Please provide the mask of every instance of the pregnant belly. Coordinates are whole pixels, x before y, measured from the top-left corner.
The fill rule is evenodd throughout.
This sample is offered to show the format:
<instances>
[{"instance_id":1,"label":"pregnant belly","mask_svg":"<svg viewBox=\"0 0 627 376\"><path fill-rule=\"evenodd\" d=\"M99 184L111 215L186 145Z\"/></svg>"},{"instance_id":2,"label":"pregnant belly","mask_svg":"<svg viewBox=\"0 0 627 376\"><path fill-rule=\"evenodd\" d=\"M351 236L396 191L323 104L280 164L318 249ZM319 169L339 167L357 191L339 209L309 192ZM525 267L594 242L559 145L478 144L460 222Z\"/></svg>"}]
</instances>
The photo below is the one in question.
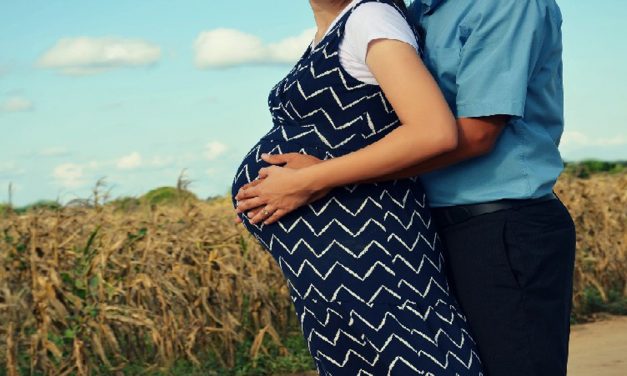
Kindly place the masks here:
<instances>
[{"instance_id":1,"label":"pregnant belly","mask_svg":"<svg viewBox=\"0 0 627 376\"><path fill-rule=\"evenodd\" d=\"M294 142L280 142L262 139L253 146L245 156L237 169L232 183L231 190L232 198L236 195L241 187L257 178L259 170L263 168L271 165L261 159L261 153L274 154L299 153L315 156L320 159L325 159L325 155L327 155L323 149L310 145L305 145ZM234 206L236 201L233 199Z\"/></svg>"},{"instance_id":2,"label":"pregnant belly","mask_svg":"<svg viewBox=\"0 0 627 376\"><path fill-rule=\"evenodd\" d=\"M297 265L286 258L299 257L309 250L319 254L336 242L358 254L371 245L374 239L380 245L385 246L386 242L396 242L391 249L401 249L414 246L421 236L429 240L435 237L434 226L429 226L430 216L423 189L416 179L401 179L378 183L354 184L335 188L324 197L310 204L299 208L282 217L278 223L266 226L262 224L252 224L243 212L239 215L245 228L258 239L265 249L271 252L276 260L280 255L291 264ZM270 165L260 158L262 153L274 154L297 153L311 155L321 159L327 159L340 156L342 154L332 155L330 150L317 146L261 140L251 148L236 171L232 185L232 202L234 209L236 202L234 198L241 187L257 177L259 169ZM347 252L328 252L325 259L331 266L335 261L334 257L348 257L345 264L356 260ZM293 247L302 240L308 245L299 247L296 253L284 252L283 246ZM360 270L359 275L367 273L370 266L366 259L364 270ZM273 250L271 244L282 244ZM414 260L417 266L421 260Z\"/></svg>"}]
</instances>

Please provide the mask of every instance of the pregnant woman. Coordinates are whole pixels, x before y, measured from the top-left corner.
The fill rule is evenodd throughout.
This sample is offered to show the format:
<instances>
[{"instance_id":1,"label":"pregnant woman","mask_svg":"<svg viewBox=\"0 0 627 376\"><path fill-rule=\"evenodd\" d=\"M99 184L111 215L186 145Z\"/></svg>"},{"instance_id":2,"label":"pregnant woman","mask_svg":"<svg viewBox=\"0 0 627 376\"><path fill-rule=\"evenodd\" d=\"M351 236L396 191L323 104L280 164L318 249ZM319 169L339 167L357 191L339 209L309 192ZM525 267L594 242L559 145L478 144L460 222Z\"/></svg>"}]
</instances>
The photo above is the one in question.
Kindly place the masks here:
<instances>
[{"instance_id":1,"label":"pregnant woman","mask_svg":"<svg viewBox=\"0 0 627 376\"><path fill-rule=\"evenodd\" d=\"M252 219L240 212L239 219L274 258L283 272L310 352L321 375L349 376L358 375L482 375L481 364L465 319L448 287L439 239L432 223L423 188L416 177L369 184L368 179L393 173L454 148L457 142L455 121L438 87L421 61L418 37L407 21L404 4L395 0L310 0L318 28L317 36L290 72L270 91L269 104L274 125L246 155L234 178L232 189L234 208L239 190L258 177L296 181L307 191L308 187L333 187L330 193L283 216L273 224L263 223L277 213L269 203ZM296 152L314 156L325 161L299 170L271 167L261 158L262 154Z\"/></svg>"}]
</instances>

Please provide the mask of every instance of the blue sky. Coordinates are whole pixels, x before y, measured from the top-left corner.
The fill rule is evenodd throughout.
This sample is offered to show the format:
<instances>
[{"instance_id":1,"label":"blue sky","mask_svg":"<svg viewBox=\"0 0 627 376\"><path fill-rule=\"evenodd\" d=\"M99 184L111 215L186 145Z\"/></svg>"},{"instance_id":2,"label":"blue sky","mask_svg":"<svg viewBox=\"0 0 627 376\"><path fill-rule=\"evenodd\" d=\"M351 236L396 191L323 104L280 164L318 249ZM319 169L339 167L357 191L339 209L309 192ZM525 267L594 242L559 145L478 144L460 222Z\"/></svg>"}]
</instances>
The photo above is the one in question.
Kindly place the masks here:
<instances>
[{"instance_id":1,"label":"blue sky","mask_svg":"<svg viewBox=\"0 0 627 376\"><path fill-rule=\"evenodd\" d=\"M246 0L227 2L188 0L176 2L162 0L89 2L74 0L0 0L0 201L6 201L9 181L14 185L14 203L19 206L41 199L60 199L63 203L77 197L87 197L97 178L105 177L115 196L140 195L157 186L174 185L180 172L186 167L192 190L202 197L226 193L240 158L271 125L266 99L269 90L291 67L290 63L303 50L314 24L307 0L276 0L269 2ZM577 160L582 158L627 159L627 134L622 110L627 96L627 49L623 48L627 25L620 15L627 14L627 3L623 0L559 1L564 17L565 72L567 129L561 149L565 160Z\"/></svg>"}]
</instances>

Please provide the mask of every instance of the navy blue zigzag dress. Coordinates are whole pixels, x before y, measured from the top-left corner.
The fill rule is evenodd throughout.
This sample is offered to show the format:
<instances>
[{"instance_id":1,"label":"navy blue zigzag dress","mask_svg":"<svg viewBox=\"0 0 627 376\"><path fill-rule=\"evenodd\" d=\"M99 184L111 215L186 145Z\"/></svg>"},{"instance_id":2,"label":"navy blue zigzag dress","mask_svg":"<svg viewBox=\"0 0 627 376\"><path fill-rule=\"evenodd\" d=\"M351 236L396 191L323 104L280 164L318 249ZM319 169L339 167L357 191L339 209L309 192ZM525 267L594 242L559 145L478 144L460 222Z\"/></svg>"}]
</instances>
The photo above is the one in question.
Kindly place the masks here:
<instances>
[{"instance_id":1,"label":"navy blue zigzag dress","mask_svg":"<svg viewBox=\"0 0 627 376\"><path fill-rule=\"evenodd\" d=\"M321 375L347 376L360 375L482 375L482 367L465 319L449 290L444 271L441 244L431 219L424 192L419 180L412 178L379 183L350 185L336 188L326 197L293 212L271 225L252 225L244 214L240 215L246 227L275 259L285 276L308 348ZM236 195L240 187L256 178L260 168L268 166L260 157L261 153L281 153L298 152L324 159L337 157L352 152L378 140L399 125L399 120L379 86L362 83L344 70L339 61L338 48L350 10L342 16L315 48L309 47L288 75L271 90L269 101L274 125L246 155L233 180L232 195ZM373 0L363 0L355 7Z\"/></svg>"}]
</instances>

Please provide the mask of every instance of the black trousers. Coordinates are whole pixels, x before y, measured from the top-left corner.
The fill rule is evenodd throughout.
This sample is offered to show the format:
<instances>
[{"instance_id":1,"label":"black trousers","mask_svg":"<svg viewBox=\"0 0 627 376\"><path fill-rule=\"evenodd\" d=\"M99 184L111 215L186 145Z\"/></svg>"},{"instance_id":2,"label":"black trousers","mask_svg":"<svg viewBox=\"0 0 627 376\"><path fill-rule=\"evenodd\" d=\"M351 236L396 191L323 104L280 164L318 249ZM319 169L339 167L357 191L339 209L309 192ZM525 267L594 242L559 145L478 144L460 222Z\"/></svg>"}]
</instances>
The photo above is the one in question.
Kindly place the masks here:
<instances>
[{"instance_id":1,"label":"black trousers","mask_svg":"<svg viewBox=\"0 0 627 376\"><path fill-rule=\"evenodd\" d=\"M558 200L550 200L523 207L476 216L464 222L448 226L439 225L440 235L444 243L447 271L451 287L468 319L488 376L566 376L575 253L575 231L574 224L565 206Z\"/></svg>"}]
</instances>

